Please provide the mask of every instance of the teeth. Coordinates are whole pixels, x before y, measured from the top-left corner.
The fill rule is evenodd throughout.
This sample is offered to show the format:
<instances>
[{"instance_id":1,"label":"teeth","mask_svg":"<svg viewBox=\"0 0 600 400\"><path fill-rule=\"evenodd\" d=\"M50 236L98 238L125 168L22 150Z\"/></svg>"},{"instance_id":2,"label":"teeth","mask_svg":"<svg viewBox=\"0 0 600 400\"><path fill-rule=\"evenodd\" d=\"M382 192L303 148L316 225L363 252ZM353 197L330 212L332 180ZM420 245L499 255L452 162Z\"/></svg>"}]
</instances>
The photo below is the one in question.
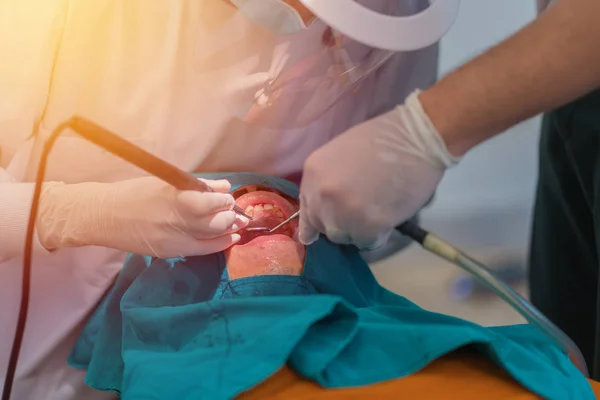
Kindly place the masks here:
<instances>
[{"instance_id":1,"label":"teeth","mask_svg":"<svg viewBox=\"0 0 600 400\"><path fill-rule=\"evenodd\" d=\"M249 206L245 209L245 213L253 217L256 213L268 211L274 214L279 218L283 220L284 216L285 217L284 213L280 210L280 208L272 204L258 204L253 206Z\"/></svg>"}]
</instances>

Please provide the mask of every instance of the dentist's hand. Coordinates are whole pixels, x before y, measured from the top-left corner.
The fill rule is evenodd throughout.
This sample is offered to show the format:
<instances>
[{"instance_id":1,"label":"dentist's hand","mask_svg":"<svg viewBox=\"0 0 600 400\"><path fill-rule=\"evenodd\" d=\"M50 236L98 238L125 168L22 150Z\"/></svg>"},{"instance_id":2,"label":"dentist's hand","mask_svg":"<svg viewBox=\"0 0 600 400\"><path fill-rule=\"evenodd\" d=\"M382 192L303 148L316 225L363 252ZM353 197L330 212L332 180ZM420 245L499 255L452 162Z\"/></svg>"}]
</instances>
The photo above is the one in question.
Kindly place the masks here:
<instances>
[{"instance_id":1,"label":"dentist's hand","mask_svg":"<svg viewBox=\"0 0 600 400\"><path fill-rule=\"evenodd\" d=\"M155 177L145 177L115 183L49 184L42 194L37 224L40 243L49 250L90 245L109 247L123 251L163 258L211 254L221 251L236 243L241 238L235 232L247 225L248 220L231 211L235 201L228 192L231 186L227 180L206 181L216 192L210 193L178 190Z\"/></svg>"},{"instance_id":2,"label":"dentist's hand","mask_svg":"<svg viewBox=\"0 0 600 400\"><path fill-rule=\"evenodd\" d=\"M395 227L416 214L425 203L431 198L447 167L457 163L459 159L449 154L443 141L423 109L416 91L407 99L406 103L389 112L354 127L314 152L305 163L300 192L300 208L299 240L304 244L310 244L318 238L319 233L323 233L333 242L343 244L353 244L362 249L373 249L384 245Z\"/></svg>"}]
</instances>

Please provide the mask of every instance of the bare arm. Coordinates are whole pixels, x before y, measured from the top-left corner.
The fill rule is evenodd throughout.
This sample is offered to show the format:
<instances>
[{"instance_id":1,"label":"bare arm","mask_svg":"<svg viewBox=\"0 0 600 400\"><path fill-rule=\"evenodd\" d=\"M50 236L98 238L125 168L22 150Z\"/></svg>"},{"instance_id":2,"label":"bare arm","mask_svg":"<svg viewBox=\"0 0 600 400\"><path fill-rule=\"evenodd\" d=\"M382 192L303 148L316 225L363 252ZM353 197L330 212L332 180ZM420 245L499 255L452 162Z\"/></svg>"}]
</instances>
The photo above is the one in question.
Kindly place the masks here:
<instances>
[{"instance_id":1,"label":"bare arm","mask_svg":"<svg viewBox=\"0 0 600 400\"><path fill-rule=\"evenodd\" d=\"M461 155L476 145L514 125L541 112L555 108L587 93L600 86L600 0L557 0L539 18L505 41L455 71L421 94L421 102L436 127L443 137L451 154Z\"/></svg>"}]
</instances>

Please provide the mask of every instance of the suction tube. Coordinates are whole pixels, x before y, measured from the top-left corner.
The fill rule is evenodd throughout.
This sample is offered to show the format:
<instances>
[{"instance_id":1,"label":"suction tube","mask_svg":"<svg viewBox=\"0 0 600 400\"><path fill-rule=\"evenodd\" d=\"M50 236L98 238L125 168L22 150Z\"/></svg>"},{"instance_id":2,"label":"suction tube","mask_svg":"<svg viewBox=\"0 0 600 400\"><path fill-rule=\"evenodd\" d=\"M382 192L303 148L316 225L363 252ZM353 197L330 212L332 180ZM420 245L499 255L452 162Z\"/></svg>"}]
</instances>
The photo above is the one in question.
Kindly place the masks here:
<instances>
[{"instance_id":1,"label":"suction tube","mask_svg":"<svg viewBox=\"0 0 600 400\"><path fill-rule=\"evenodd\" d=\"M557 346L562 349L564 353L568 355L570 360L587 379L589 376L585 360L576 344L561 330L549 320L536 308L511 288L493 275L492 271L483 264L477 261L437 236L423 229L415 223L409 221L395 228L400 232L416 241L432 253L453 263L473 276L495 293L517 311L530 323L539 329Z\"/></svg>"}]
</instances>

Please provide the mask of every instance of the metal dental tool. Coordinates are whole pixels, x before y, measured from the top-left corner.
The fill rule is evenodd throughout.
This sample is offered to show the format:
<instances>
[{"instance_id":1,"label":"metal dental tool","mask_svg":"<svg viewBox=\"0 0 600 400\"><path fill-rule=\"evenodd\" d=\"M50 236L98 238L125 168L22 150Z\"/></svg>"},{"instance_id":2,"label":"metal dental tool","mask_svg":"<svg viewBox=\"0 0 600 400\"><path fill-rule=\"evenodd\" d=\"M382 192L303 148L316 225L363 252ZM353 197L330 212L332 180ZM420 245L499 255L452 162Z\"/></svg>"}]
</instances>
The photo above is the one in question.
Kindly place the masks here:
<instances>
[{"instance_id":1,"label":"metal dental tool","mask_svg":"<svg viewBox=\"0 0 600 400\"><path fill-rule=\"evenodd\" d=\"M262 232L271 233L280 228L299 216L300 212L301 211L297 211L288 218L273 228L270 229L266 227L253 227L244 229L247 231L254 232Z\"/></svg>"}]
</instances>

